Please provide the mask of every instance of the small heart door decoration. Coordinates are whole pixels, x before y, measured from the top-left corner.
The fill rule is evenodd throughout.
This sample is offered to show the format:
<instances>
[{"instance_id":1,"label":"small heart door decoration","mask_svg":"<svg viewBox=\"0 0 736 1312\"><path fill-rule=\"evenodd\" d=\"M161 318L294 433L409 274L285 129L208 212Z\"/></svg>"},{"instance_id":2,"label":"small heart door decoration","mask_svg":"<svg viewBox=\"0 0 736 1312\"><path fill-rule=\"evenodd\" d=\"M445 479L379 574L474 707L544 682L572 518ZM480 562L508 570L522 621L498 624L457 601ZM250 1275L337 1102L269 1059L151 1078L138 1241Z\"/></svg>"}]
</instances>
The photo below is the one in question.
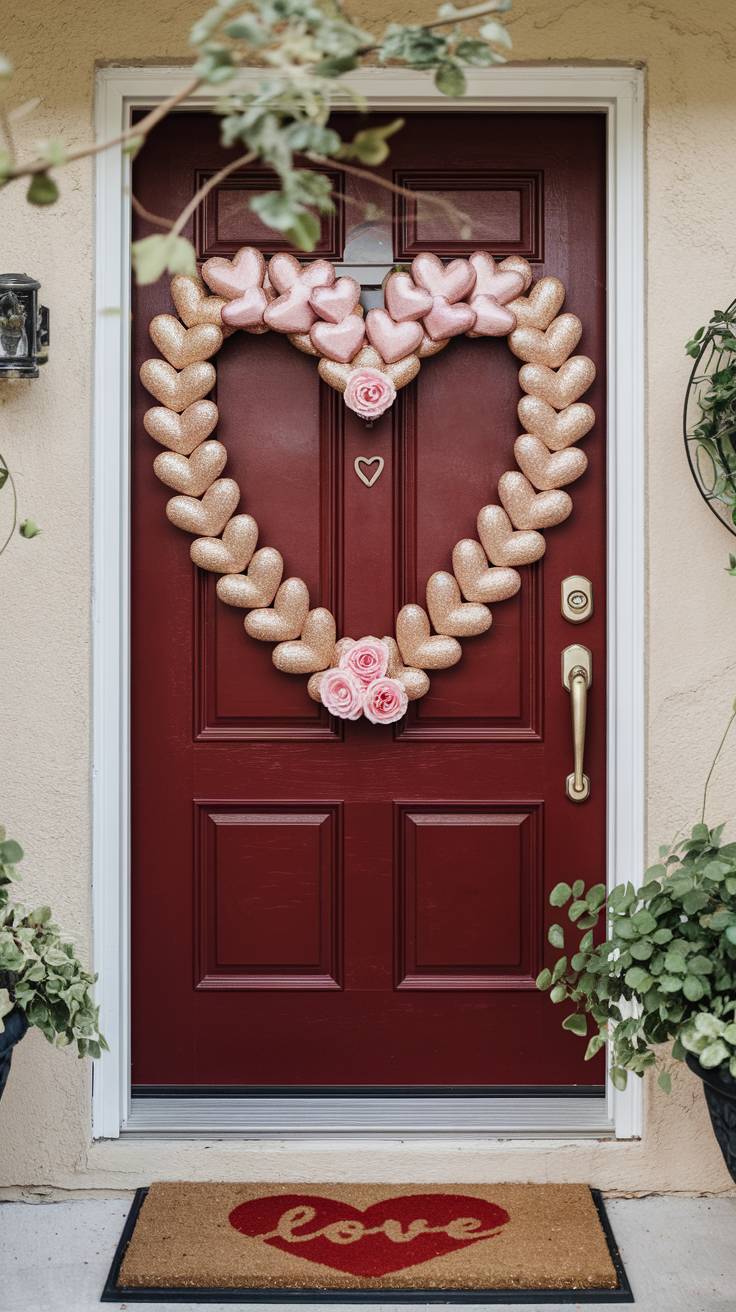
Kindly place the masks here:
<instances>
[{"instance_id":1,"label":"small heart door decoration","mask_svg":"<svg viewBox=\"0 0 736 1312\"><path fill-rule=\"evenodd\" d=\"M364 457L366 456L357 456L354 462L355 472L368 489L373 486L380 477L383 471L385 462L383 456ZM370 475L365 471L372 466L376 466L374 470Z\"/></svg>"}]
</instances>

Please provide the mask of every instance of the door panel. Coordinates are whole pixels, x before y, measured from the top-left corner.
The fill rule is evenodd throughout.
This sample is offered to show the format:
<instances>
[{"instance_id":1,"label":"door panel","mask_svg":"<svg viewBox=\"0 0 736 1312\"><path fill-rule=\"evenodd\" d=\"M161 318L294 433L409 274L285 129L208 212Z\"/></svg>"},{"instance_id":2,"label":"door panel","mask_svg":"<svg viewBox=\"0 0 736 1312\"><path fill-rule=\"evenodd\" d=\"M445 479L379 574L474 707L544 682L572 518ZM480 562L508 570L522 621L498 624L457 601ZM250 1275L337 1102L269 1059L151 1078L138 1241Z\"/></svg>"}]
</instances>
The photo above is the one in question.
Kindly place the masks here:
<instances>
[{"instance_id":1,"label":"door panel","mask_svg":"<svg viewBox=\"0 0 736 1312\"><path fill-rule=\"evenodd\" d=\"M548 534L545 558L523 572L522 593L495 608L490 632L465 642L460 666L433 674L431 692L394 728L334 721L306 694L306 681L276 672L269 647L244 637L241 612L217 602L213 577L191 567L188 540L163 515L168 493L151 472L156 449L141 424L150 399L137 382L137 365L153 353L146 329L152 315L171 308L166 284L134 289L132 669L133 921L133 1077L135 1085L318 1086L600 1085L604 1058L583 1064L581 1042L560 1030L560 1015L534 987L534 977L549 956L547 894L558 880L605 876L605 125L602 116L450 113L409 115L383 174L418 194L417 203L334 171L341 199L315 251L360 274L366 305L379 303L386 268L428 247L448 259L486 245L499 257L516 252L567 284L567 305L585 324L580 349L596 361L599 376L588 397L599 419L585 443L591 468L573 487L573 516ZM476 512L495 498L498 476L513 463L519 364L502 341L459 339L425 365L388 414L367 428L318 377L315 362L277 335L233 334L216 359L220 435L246 510L260 523L259 544L279 546L288 573L304 577L314 604L331 606L342 634L390 633L400 605L422 599L429 574L449 567L452 545L475 532ZM135 191L147 209L173 215L226 159L210 115L191 113L160 125L135 164ZM232 177L210 194L191 231L201 260L253 242L269 254L282 246L242 205L271 181L261 170ZM592 648L594 663L586 760L593 795L576 807L563 794L572 754L569 699L561 684L560 652L573 641ZM578 572L593 580L593 619L574 628L560 616L560 581ZM438 193L469 213L474 232L469 240L428 197ZM381 454L384 473L369 490L354 474L354 458ZM345 117L346 134L365 124Z\"/></svg>"}]
</instances>

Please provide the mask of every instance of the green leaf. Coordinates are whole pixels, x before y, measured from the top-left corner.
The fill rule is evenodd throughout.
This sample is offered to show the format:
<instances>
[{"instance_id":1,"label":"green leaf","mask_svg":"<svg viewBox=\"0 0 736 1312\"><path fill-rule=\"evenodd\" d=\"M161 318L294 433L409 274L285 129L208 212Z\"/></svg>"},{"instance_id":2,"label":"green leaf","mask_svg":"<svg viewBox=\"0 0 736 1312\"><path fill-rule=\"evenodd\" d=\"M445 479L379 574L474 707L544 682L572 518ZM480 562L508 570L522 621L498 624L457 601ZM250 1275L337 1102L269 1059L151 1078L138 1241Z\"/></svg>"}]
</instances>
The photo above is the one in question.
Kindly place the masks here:
<instances>
[{"instance_id":1,"label":"green leaf","mask_svg":"<svg viewBox=\"0 0 736 1312\"><path fill-rule=\"evenodd\" d=\"M0 844L0 860L1 864L14 865L21 861L23 857L23 850L19 843L11 839L4 839Z\"/></svg>"},{"instance_id":2,"label":"green leaf","mask_svg":"<svg viewBox=\"0 0 736 1312\"><path fill-rule=\"evenodd\" d=\"M536 985L538 989L545 991L549 989L552 983L552 974L549 969L545 968L539 974L536 979Z\"/></svg>"},{"instance_id":3,"label":"green leaf","mask_svg":"<svg viewBox=\"0 0 736 1312\"><path fill-rule=\"evenodd\" d=\"M491 19L484 22L480 29L480 35L486 40L495 45L501 46L506 49L512 49L512 40L506 28L497 20Z\"/></svg>"},{"instance_id":4,"label":"green leaf","mask_svg":"<svg viewBox=\"0 0 736 1312\"><path fill-rule=\"evenodd\" d=\"M631 988L639 992L644 993L650 988L653 981L651 975L641 967L637 966L632 966L626 973L624 978L627 985Z\"/></svg>"},{"instance_id":5,"label":"green leaf","mask_svg":"<svg viewBox=\"0 0 736 1312\"><path fill-rule=\"evenodd\" d=\"M564 955L555 963L552 974L552 982L557 983L566 972L568 965L568 959L566 955Z\"/></svg>"},{"instance_id":6,"label":"green leaf","mask_svg":"<svg viewBox=\"0 0 736 1312\"><path fill-rule=\"evenodd\" d=\"M165 273L195 275L197 267L194 248L188 239L170 234L154 234L132 244L133 267L136 280L139 285L148 285L158 280Z\"/></svg>"},{"instance_id":7,"label":"green leaf","mask_svg":"<svg viewBox=\"0 0 736 1312\"><path fill-rule=\"evenodd\" d=\"M311 252L319 239L321 230L321 225L318 217L307 210L302 210L295 215L291 225L285 230L285 234L294 246L305 252Z\"/></svg>"},{"instance_id":8,"label":"green leaf","mask_svg":"<svg viewBox=\"0 0 736 1312\"><path fill-rule=\"evenodd\" d=\"M404 119L398 118L385 125L362 130L356 133L351 142L343 145L337 153L339 158L356 158L362 163L372 167L381 166L389 156L390 149L387 143L388 139L401 129L404 125Z\"/></svg>"},{"instance_id":9,"label":"green leaf","mask_svg":"<svg viewBox=\"0 0 736 1312\"><path fill-rule=\"evenodd\" d=\"M435 85L442 94L450 98L460 98L465 94L466 86L466 79L461 67L457 63L448 60L440 64L435 74Z\"/></svg>"},{"instance_id":10,"label":"green leaf","mask_svg":"<svg viewBox=\"0 0 736 1312\"><path fill-rule=\"evenodd\" d=\"M597 910L606 900L606 886L602 883L598 883L590 888L587 893L585 899L590 910Z\"/></svg>"},{"instance_id":11,"label":"green leaf","mask_svg":"<svg viewBox=\"0 0 736 1312\"><path fill-rule=\"evenodd\" d=\"M689 974L685 976L683 984L683 992L689 1001L698 1001L706 994L707 990L706 986L698 976Z\"/></svg>"},{"instance_id":12,"label":"green leaf","mask_svg":"<svg viewBox=\"0 0 736 1312\"><path fill-rule=\"evenodd\" d=\"M567 991L564 984L558 983L552 988L549 996L552 1003L557 1004L566 999Z\"/></svg>"},{"instance_id":13,"label":"green leaf","mask_svg":"<svg viewBox=\"0 0 736 1312\"><path fill-rule=\"evenodd\" d=\"M552 890L549 896L549 904L557 908L564 906L566 902L570 899L572 892L570 885L564 882L559 882Z\"/></svg>"},{"instance_id":14,"label":"green leaf","mask_svg":"<svg viewBox=\"0 0 736 1312\"><path fill-rule=\"evenodd\" d=\"M587 1016L577 1013L572 1013L563 1020L562 1024L562 1028L581 1037L587 1036Z\"/></svg>"},{"instance_id":15,"label":"green leaf","mask_svg":"<svg viewBox=\"0 0 736 1312\"><path fill-rule=\"evenodd\" d=\"M591 1037L587 1046L584 1057L585 1062L591 1059L604 1047L606 1041L605 1037L598 1034Z\"/></svg>"},{"instance_id":16,"label":"green leaf","mask_svg":"<svg viewBox=\"0 0 736 1312\"><path fill-rule=\"evenodd\" d=\"M587 911L587 901L575 899L568 910L569 919L574 923Z\"/></svg>"},{"instance_id":17,"label":"green leaf","mask_svg":"<svg viewBox=\"0 0 736 1312\"><path fill-rule=\"evenodd\" d=\"M710 900L709 895L701 889L696 889L686 894L683 900L683 910L689 915L693 915L704 908Z\"/></svg>"},{"instance_id":18,"label":"green leaf","mask_svg":"<svg viewBox=\"0 0 736 1312\"><path fill-rule=\"evenodd\" d=\"M572 888L572 894L575 899L580 899L583 895L585 887L584 881L581 878L574 881Z\"/></svg>"},{"instance_id":19,"label":"green leaf","mask_svg":"<svg viewBox=\"0 0 736 1312\"><path fill-rule=\"evenodd\" d=\"M662 1070L659 1075L657 1082L659 1087L667 1094L671 1094L672 1084L671 1075L666 1070Z\"/></svg>"},{"instance_id":20,"label":"green leaf","mask_svg":"<svg viewBox=\"0 0 736 1312\"><path fill-rule=\"evenodd\" d=\"M562 928L559 924L554 924L549 927L547 937L549 942L554 948L563 949L565 945L564 936L564 932Z\"/></svg>"},{"instance_id":21,"label":"green leaf","mask_svg":"<svg viewBox=\"0 0 736 1312\"><path fill-rule=\"evenodd\" d=\"M638 933L645 934L650 933L657 929L657 922L654 916L648 910L644 909L635 913L632 918L632 922Z\"/></svg>"},{"instance_id":22,"label":"green leaf","mask_svg":"<svg viewBox=\"0 0 736 1312\"><path fill-rule=\"evenodd\" d=\"M611 1068L610 1077L615 1089L622 1092L626 1089L627 1083L627 1071L620 1067L615 1066Z\"/></svg>"},{"instance_id":23,"label":"green leaf","mask_svg":"<svg viewBox=\"0 0 736 1312\"><path fill-rule=\"evenodd\" d=\"M730 1056L727 1046L720 1040L716 1040L708 1044L699 1055L700 1064L706 1069L712 1069L721 1065L729 1060Z\"/></svg>"},{"instance_id":24,"label":"green leaf","mask_svg":"<svg viewBox=\"0 0 736 1312\"><path fill-rule=\"evenodd\" d=\"M457 58L472 66L487 66L495 62L494 53L485 41L468 37L457 44L456 51Z\"/></svg>"},{"instance_id":25,"label":"green leaf","mask_svg":"<svg viewBox=\"0 0 736 1312\"><path fill-rule=\"evenodd\" d=\"M39 535L42 531L33 519L28 518L23 520L19 527L19 534L24 538L29 540Z\"/></svg>"},{"instance_id":26,"label":"green leaf","mask_svg":"<svg viewBox=\"0 0 736 1312\"><path fill-rule=\"evenodd\" d=\"M26 199L29 203L40 206L51 205L59 199L59 191L55 182L47 172L33 174L26 193Z\"/></svg>"}]
</instances>

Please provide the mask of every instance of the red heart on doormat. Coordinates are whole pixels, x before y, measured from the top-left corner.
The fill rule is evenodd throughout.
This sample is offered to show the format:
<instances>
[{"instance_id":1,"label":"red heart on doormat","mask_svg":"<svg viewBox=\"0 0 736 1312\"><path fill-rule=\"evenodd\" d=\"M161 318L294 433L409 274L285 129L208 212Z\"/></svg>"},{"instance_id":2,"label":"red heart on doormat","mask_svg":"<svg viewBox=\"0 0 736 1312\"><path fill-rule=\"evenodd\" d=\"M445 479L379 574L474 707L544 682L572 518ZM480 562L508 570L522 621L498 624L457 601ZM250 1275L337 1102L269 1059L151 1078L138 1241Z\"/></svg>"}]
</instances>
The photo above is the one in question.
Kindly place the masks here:
<instances>
[{"instance_id":1,"label":"red heart on doormat","mask_svg":"<svg viewBox=\"0 0 736 1312\"><path fill-rule=\"evenodd\" d=\"M262 1197L238 1205L229 1215L230 1224L244 1235L259 1239L282 1251L360 1277L379 1277L447 1254L496 1235L509 1219L508 1213L499 1206L479 1198L451 1194L397 1195L362 1209L334 1199L313 1195L277 1195Z\"/></svg>"}]
</instances>

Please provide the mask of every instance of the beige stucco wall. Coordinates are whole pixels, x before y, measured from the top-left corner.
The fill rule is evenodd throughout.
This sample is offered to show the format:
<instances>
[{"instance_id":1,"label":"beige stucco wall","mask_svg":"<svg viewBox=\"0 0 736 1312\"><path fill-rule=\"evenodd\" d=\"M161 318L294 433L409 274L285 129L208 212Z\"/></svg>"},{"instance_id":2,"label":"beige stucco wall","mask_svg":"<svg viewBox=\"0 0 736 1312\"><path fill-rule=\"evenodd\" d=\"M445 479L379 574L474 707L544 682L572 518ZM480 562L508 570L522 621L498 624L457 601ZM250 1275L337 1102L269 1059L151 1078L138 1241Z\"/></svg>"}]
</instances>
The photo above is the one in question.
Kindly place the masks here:
<instances>
[{"instance_id":1,"label":"beige stucco wall","mask_svg":"<svg viewBox=\"0 0 736 1312\"><path fill-rule=\"evenodd\" d=\"M704 773L736 688L736 582L724 573L728 550L736 545L704 507L685 467L680 435L680 405L688 369L681 345L694 327L735 294L736 276L733 200L736 190L736 14L732 0L645 2L641 0L517 0L511 26L518 60L641 63L647 67L648 429L648 831L651 850L696 816ZM18 187L0 192L0 267L39 276L54 319L52 361L39 382L0 390L0 445L16 472L23 514L34 515L45 531L31 543L16 540L0 562L2 597L1 817L28 848L27 895L52 900L59 919L88 947L90 934L90 427L92 350L93 206L91 167L86 161L62 175L63 202L47 212L26 208ZM0 1185L121 1187L161 1176L328 1177L351 1171L373 1178L581 1178L617 1190L724 1190L730 1185L709 1131L698 1084L683 1072L670 1101L653 1092L648 1098L643 1142L563 1147L502 1144L464 1154L425 1145L376 1157L357 1151L350 1166L324 1143L300 1150L231 1144L89 1145L90 1069L33 1034L21 1045L0 1114ZM15 92L19 99L42 95L42 107L15 128L25 156L38 138L56 136L75 146L91 139L94 62L174 61L186 56L185 29L201 6L191 0L97 0L41 0L33 6L5 0L0 44L16 65ZM734 743L712 791L712 820L733 814ZM365 0L353 10L375 26L397 12L389 0ZM434 15L432 0L413 1L403 12L407 21Z\"/></svg>"}]
</instances>

